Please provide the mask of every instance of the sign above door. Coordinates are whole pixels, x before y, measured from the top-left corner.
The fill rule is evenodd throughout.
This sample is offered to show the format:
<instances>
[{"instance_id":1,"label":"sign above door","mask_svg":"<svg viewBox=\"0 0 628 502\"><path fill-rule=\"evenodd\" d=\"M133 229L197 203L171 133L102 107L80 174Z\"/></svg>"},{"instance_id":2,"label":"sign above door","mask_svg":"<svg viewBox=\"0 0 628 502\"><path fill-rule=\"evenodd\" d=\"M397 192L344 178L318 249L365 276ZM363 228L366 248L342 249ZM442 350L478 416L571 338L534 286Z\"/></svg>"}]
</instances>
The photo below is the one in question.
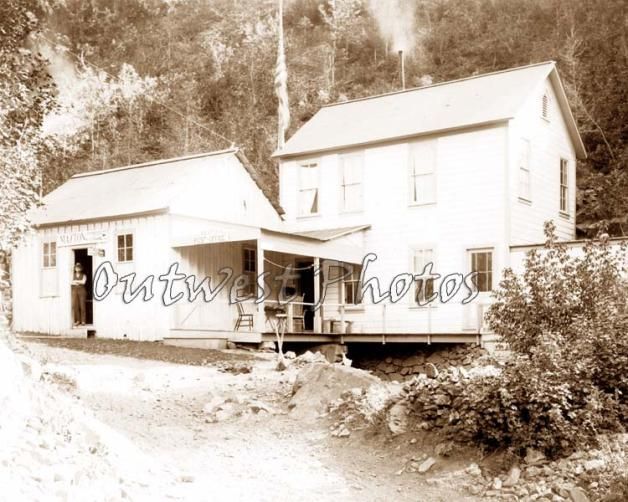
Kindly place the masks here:
<instances>
[{"instance_id":1,"label":"sign above door","mask_svg":"<svg viewBox=\"0 0 628 502\"><path fill-rule=\"evenodd\" d=\"M82 231L59 234L57 238L57 247L75 246L85 244L92 244L103 243L107 241L109 237L109 233L107 231L97 230L92 230L88 231Z\"/></svg>"}]
</instances>

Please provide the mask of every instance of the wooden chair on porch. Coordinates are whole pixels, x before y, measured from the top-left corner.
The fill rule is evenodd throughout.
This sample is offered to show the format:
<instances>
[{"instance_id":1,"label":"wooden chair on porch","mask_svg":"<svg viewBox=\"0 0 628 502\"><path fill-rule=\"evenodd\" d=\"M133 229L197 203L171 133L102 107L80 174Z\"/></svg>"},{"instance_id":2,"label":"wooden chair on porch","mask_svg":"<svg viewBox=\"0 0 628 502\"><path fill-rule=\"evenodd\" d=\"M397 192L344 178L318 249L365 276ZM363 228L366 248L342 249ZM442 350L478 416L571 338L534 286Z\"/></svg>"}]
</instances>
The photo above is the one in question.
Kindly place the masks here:
<instances>
[{"instance_id":1,"label":"wooden chair on porch","mask_svg":"<svg viewBox=\"0 0 628 502\"><path fill-rule=\"evenodd\" d=\"M238 311L238 317L236 321L234 330L237 331L242 327L248 327L250 332L253 329L254 315L246 312L241 301L236 303Z\"/></svg>"}]
</instances>

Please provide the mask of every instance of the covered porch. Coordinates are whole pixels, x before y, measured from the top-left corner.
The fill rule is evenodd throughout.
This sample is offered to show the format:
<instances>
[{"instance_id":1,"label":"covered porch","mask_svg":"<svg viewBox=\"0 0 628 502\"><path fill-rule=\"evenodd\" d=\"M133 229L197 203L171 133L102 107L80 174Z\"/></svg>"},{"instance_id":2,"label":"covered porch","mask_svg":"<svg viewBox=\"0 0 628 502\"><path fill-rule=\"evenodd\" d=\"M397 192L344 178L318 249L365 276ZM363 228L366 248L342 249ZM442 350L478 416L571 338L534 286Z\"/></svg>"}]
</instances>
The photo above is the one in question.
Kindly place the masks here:
<instances>
[{"instance_id":1,"label":"covered porch","mask_svg":"<svg viewBox=\"0 0 628 502\"><path fill-rule=\"evenodd\" d=\"M339 280L325 290L325 283L334 267L359 267L364 255L361 232L366 227L356 227L298 234L212 221L179 217L172 224L171 243L175 259L181 272L195 278L193 283L199 291L199 295L176 304L172 316L170 335L165 342L197 346L218 346L222 342L257 343L274 338L277 314L281 313L286 319L287 338L298 337L302 341L334 336L350 330L350 322L345 317L342 284ZM199 285L204 278L208 278L211 289L216 290L228 276L227 284L209 300L200 290Z\"/></svg>"}]
</instances>

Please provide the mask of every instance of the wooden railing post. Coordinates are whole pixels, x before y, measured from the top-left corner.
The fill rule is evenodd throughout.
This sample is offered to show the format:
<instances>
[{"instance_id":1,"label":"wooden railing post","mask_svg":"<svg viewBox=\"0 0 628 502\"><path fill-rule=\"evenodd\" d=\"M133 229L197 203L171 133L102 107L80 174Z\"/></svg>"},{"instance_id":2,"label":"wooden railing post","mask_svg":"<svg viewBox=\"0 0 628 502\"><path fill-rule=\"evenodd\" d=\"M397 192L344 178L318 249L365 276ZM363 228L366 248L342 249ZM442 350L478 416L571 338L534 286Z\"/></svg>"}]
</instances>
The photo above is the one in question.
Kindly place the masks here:
<instances>
[{"instance_id":1,"label":"wooden railing post","mask_svg":"<svg viewBox=\"0 0 628 502\"><path fill-rule=\"evenodd\" d=\"M294 333L295 331L293 313L293 304L294 303L290 302L287 305L287 326L289 327L290 331Z\"/></svg>"},{"instance_id":2,"label":"wooden railing post","mask_svg":"<svg viewBox=\"0 0 628 502\"><path fill-rule=\"evenodd\" d=\"M387 332L386 319L386 303L382 302L382 333L386 333Z\"/></svg>"},{"instance_id":3,"label":"wooden railing post","mask_svg":"<svg viewBox=\"0 0 628 502\"><path fill-rule=\"evenodd\" d=\"M256 256L257 260L257 266L256 270L257 276L255 277L256 283L255 289L256 293L255 296L257 300L261 300L257 305L255 324L258 332L263 332L265 329L266 316L265 312L264 291L260 291L257 286L257 277L261 276L264 272L264 251L263 244L259 238L257 242Z\"/></svg>"},{"instance_id":4,"label":"wooden railing post","mask_svg":"<svg viewBox=\"0 0 628 502\"><path fill-rule=\"evenodd\" d=\"M343 302L340 306L340 332L341 334L345 334L346 330L345 325L345 305Z\"/></svg>"},{"instance_id":5,"label":"wooden railing post","mask_svg":"<svg viewBox=\"0 0 628 502\"><path fill-rule=\"evenodd\" d=\"M320 299L320 257L314 257L314 263L313 261L314 271L313 277L314 283L314 306L318 306ZM317 308L314 312L314 324L313 328L315 333L321 333L322 329L322 324L321 309Z\"/></svg>"}]
</instances>

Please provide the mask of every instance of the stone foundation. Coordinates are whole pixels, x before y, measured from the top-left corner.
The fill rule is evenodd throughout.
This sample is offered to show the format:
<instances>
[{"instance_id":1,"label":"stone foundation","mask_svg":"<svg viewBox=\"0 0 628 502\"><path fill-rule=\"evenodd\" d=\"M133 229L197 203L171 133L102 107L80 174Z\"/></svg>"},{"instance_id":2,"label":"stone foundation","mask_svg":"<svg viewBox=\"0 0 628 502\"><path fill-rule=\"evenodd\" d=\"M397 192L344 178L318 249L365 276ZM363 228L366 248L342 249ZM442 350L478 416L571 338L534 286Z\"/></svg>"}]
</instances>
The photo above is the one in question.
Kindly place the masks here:
<instances>
[{"instance_id":1,"label":"stone foundation","mask_svg":"<svg viewBox=\"0 0 628 502\"><path fill-rule=\"evenodd\" d=\"M476 345L464 344L441 344L421 347L412 346L396 347L387 346L375 348L371 350L355 350L349 349L348 357L353 360L353 366L370 371L377 376L385 380L391 380L404 381L418 374L433 374L435 370L439 371L453 366L468 369L479 364L484 360L490 360L490 355L486 350Z\"/></svg>"}]
</instances>

